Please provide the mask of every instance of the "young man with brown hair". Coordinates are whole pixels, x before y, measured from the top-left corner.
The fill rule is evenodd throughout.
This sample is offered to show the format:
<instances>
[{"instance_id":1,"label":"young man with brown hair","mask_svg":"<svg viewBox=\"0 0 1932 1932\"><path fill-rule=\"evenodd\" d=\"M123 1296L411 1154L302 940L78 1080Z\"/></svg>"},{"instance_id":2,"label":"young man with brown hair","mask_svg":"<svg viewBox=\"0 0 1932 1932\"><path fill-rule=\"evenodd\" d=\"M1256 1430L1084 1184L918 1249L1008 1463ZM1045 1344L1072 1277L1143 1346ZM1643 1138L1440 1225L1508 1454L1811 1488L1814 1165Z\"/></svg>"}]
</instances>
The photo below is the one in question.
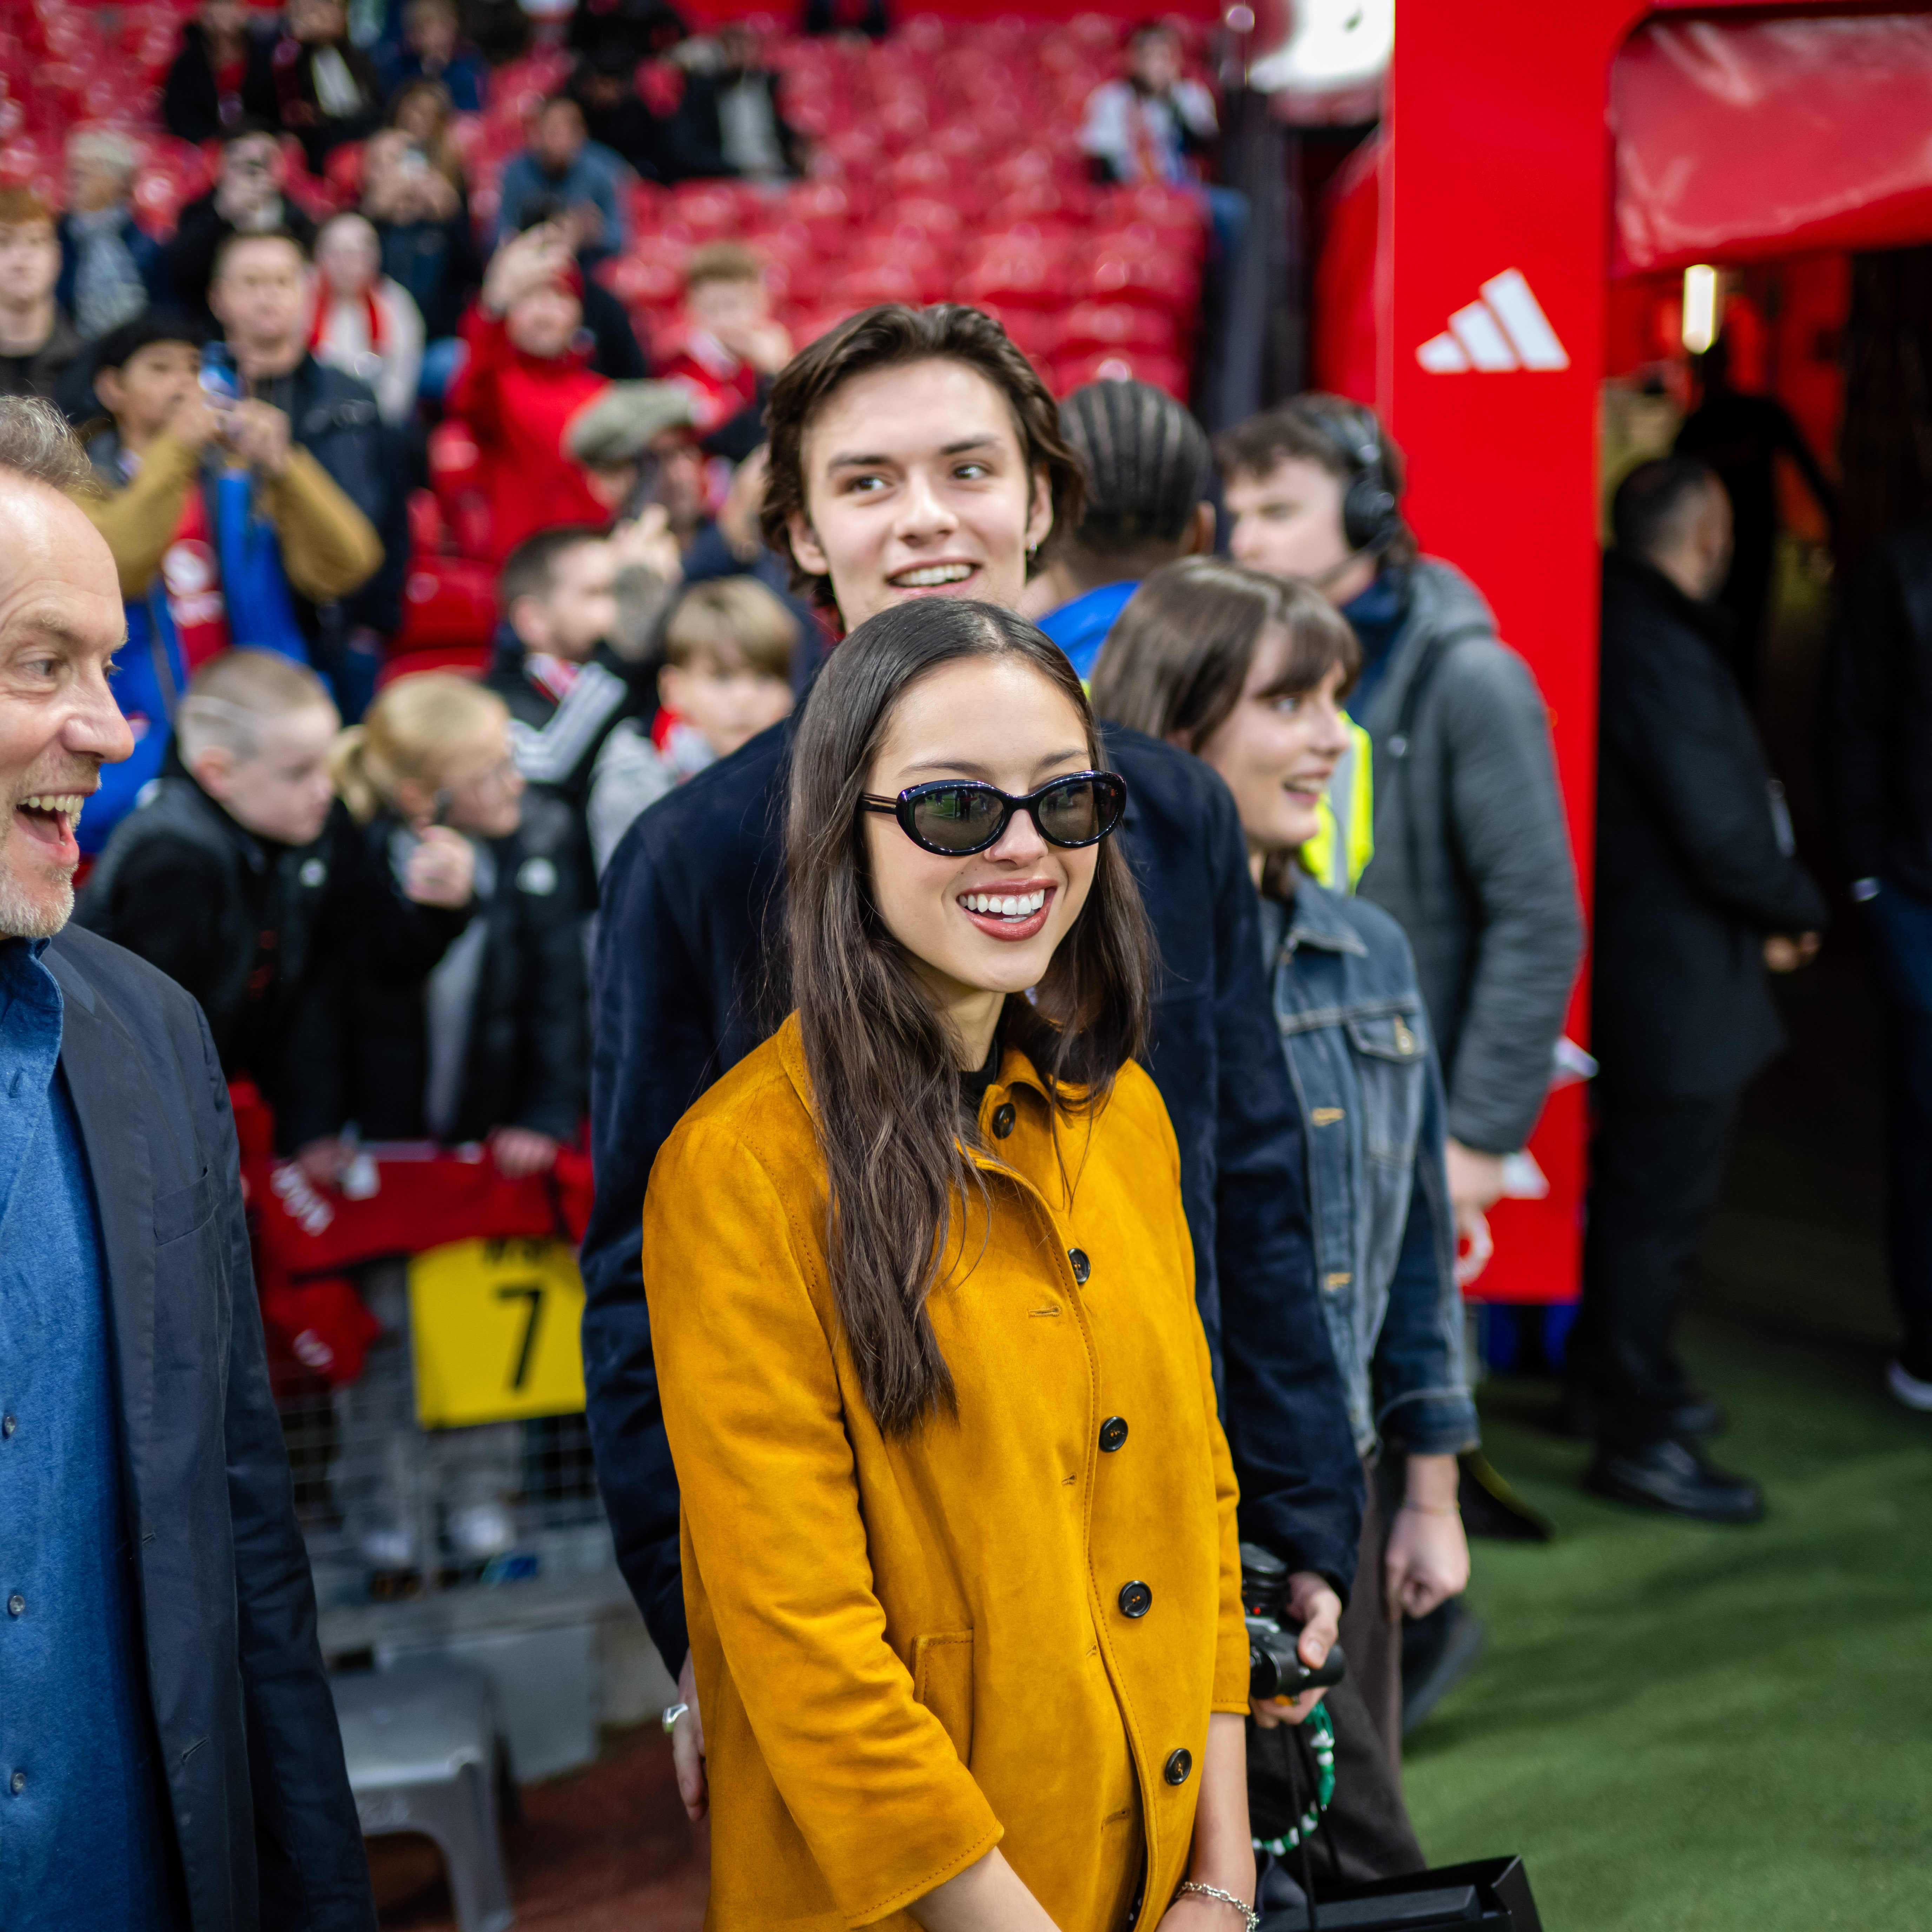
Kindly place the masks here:
<instances>
[{"instance_id":1,"label":"young man with brown hair","mask_svg":"<svg viewBox=\"0 0 1932 1932\"><path fill-rule=\"evenodd\" d=\"M1167 968L1156 1010L1154 1072L1176 1128L1204 1330L1226 1375L1227 1426L1243 1484L1243 1531L1286 1562L1306 1658L1326 1655L1353 1575L1363 1491L1337 1375L1316 1300L1300 1131L1268 1002L1255 903L1238 815L1224 785L1199 761L1134 733L1108 730L1109 755L1130 787L1126 837ZM621 1563L668 1664L687 1659L679 1561L677 1486L661 1421L639 1258L641 1208L652 1160L676 1120L706 1087L764 1037L760 997L782 904L782 838L790 733L776 725L680 788L638 820L606 870L595 974L592 1133L599 1192L582 1260L589 1299L584 1330L590 1425ZM909 598L959 596L1015 607L1055 530L1078 526L1083 481L1050 392L995 322L970 308L884 305L854 316L794 358L772 388L770 476L761 518L768 543L793 560L794 585L851 626ZM1361 1876L1420 1865L1385 1765L1354 1785L1390 1802L1342 1834L1343 1870ZM704 1804L700 1730L687 1712L674 1723L682 1791L694 1816ZM1381 1755L1364 1709L1343 1693L1336 1722L1372 1761Z\"/></svg>"}]
</instances>

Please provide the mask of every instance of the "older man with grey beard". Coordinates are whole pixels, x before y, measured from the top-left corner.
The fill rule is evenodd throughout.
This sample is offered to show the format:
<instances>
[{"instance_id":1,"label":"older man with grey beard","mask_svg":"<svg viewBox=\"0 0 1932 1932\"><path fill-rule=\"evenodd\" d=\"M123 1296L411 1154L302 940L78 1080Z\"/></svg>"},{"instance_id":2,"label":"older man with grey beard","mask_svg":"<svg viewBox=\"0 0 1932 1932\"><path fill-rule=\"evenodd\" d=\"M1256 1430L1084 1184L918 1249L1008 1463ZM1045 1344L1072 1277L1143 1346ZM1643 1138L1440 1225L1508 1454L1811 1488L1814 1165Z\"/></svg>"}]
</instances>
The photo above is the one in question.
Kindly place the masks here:
<instances>
[{"instance_id":1,"label":"older man with grey beard","mask_svg":"<svg viewBox=\"0 0 1932 1932\"><path fill-rule=\"evenodd\" d=\"M0 400L0 1893L36 1924L226 1931L372 1932L375 1921L356 1811L316 1639L314 1600L267 1373L244 1221L233 1122L208 1028L190 996L130 953L68 924L79 856L74 826L104 764L128 756L133 742L107 682L125 628L116 572L106 544L67 494L88 487L88 463L50 404Z\"/></svg>"}]
</instances>

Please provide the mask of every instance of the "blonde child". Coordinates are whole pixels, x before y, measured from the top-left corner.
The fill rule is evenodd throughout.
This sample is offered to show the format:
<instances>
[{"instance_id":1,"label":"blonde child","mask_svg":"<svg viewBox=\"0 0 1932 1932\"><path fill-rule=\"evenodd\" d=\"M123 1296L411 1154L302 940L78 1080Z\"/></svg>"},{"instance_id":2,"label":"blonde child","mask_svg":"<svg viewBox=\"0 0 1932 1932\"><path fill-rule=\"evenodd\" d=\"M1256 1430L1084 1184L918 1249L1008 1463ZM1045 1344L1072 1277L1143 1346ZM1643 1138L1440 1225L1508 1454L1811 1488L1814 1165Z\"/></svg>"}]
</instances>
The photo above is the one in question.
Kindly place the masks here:
<instances>
[{"instance_id":1,"label":"blonde child","mask_svg":"<svg viewBox=\"0 0 1932 1932\"><path fill-rule=\"evenodd\" d=\"M587 820L599 874L624 832L642 810L696 772L732 752L790 713L794 701L790 670L800 638L798 622L780 598L755 578L740 576L701 581L683 594L666 626L658 686L660 708L648 737L634 725L620 726L600 758L590 796Z\"/></svg>"},{"instance_id":2,"label":"blonde child","mask_svg":"<svg viewBox=\"0 0 1932 1932\"><path fill-rule=\"evenodd\" d=\"M344 926L334 955L346 1045L347 1114L364 1142L430 1139L446 1145L484 1142L497 1168L513 1179L547 1171L587 1107L588 1048L582 911L574 901L569 812L556 800L527 795L511 753L508 714L500 698L461 676L432 672L398 680L338 742L331 766L346 812L338 862L346 878ZM508 1498L518 1485L521 1436L516 1424L422 1434L412 1420L406 1271L398 1264L365 1274L364 1300L383 1330L362 1378L338 1396L342 1447L332 1477L350 1531L377 1573L418 1570L433 1551L437 1511L454 1561L473 1564L505 1552L515 1540ZM468 905L442 912L422 908L423 944L398 945L391 909L404 888L417 848L439 827L462 837L474 854L475 890Z\"/></svg>"}]
</instances>

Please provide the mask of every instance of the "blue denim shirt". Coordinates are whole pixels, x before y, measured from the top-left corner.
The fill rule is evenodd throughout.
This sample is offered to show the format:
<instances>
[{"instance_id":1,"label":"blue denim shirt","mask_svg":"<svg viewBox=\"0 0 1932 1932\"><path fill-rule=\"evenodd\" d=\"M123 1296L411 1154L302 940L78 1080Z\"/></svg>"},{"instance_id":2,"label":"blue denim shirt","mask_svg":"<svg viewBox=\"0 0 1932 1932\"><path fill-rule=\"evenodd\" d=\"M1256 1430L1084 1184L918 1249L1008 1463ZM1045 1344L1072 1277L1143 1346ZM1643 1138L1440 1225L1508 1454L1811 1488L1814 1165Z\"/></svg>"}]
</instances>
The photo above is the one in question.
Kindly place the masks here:
<instances>
[{"instance_id":1,"label":"blue denim shirt","mask_svg":"<svg viewBox=\"0 0 1932 1932\"><path fill-rule=\"evenodd\" d=\"M91 1184L58 1060L64 1030L62 992L40 956L46 943L0 938L0 1896L14 1923L56 1927L116 1927L144 1932L178 1923L160 1852L165 1818L159 1758L136 1636L104 1271Z\"/></svg>"},{"instance_id":2,"label":"blue denim shirt","mask_svg":"<svg viewBox=\"0 0 1932 1932\"><path fill-rule=\"evenodd\" d=\"M1322 1300L1358 1449L1366 1456L1380 1442L1400 1454L1444 1454L1474 1445L1479 1430L1465 1369L1462 1302L1454 1276L1454 1234L1444 1167L1445 1109L1442 1079L1407 940L1394 920L1374 905L1338 896L1304 878L1289 904L1264 900L1262 928L1276 1015L1306 1134L1310 1206Z\"/></svg>"}]
</instances>

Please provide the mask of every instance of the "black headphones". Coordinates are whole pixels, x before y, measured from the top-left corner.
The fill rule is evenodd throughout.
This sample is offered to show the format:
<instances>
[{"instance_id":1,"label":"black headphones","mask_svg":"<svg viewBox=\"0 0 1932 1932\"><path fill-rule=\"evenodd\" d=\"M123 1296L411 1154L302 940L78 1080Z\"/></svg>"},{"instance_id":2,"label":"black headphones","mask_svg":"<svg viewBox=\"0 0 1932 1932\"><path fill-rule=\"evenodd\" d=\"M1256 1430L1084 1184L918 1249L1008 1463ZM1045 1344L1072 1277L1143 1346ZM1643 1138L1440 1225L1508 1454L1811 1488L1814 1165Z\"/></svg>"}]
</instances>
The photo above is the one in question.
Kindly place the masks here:
<instances>
[{"instance_id":1,"label":"black headphones","mask_svg":"<svg viewBox=\"0 0 1932 1932\"><path fill-rule=\"evenodd\" d=\"M1402 528L1398 501L1388 481L1384 448L1378 424L1370 412L1352 405L1345 414L1320 413L1314 417L1352 466L1341 508L1343 538L1354 555L1378 555L1392 544Z\"/></svg>"}]
</instances>

